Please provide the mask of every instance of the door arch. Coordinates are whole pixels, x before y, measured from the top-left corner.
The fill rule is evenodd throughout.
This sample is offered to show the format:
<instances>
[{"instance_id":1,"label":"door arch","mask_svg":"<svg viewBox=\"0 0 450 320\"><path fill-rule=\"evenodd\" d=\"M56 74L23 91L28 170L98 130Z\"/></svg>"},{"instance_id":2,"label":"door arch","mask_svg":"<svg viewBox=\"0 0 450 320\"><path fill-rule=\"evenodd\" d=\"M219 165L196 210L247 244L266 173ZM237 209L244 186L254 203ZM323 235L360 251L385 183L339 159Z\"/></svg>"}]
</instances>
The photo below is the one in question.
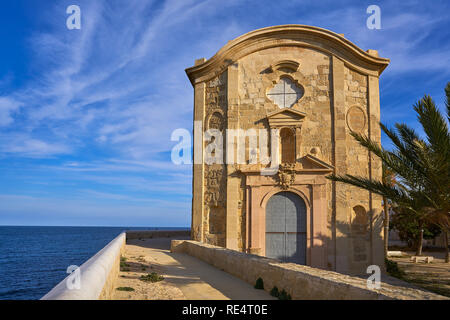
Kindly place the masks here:
<instances>
[{"instance_id":1,"label":"door arch","mask_svg":"<svg viewBox=\"0 0 450 320\"><path fill-rule=\"evenodd\" d=\"M285 262L291 262L306 265L306 206L304 200L293 192L280 192L273 195L268 201L266 207L266 220L265 249L267 257L278 259Z\"/></svg>"}]
</instances>

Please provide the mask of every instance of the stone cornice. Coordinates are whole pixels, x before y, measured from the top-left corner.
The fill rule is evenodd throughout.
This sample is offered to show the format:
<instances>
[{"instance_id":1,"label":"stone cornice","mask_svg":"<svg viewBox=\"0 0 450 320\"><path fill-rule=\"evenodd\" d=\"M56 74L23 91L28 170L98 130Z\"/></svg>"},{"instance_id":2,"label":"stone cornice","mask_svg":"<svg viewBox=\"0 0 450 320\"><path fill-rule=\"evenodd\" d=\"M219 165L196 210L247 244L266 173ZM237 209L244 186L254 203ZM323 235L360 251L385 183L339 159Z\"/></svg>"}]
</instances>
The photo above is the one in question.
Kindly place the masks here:
<instances>
[{"instance_id":1,"label":"stone cornice","mask_svg":"<svg viewBox=\"0 0 450 320\"><path fill-rule=\"evenodd\" d=\"M222 72L230 65L234 64L240 59L254 52L269 48L281 46L287 46L308 47L340 58L350 67L355 69L362 73L379 76L389 63L389 59L377 57L375 54L370 54L338 34L328 30L316 27L303 25L279 25L255 30L245 34L229 42L216 53L213 57L206 61L197 65L186 69L186 72L192 84L207 81Z\"/></svg>"},{"instance_id":2,"label":"stone cornice","mask_svg":"<svg viewBox=\"0 0 450 320\"><path fill-rule=\"evenodd\" d=\"M300 127L301 124L306 116L304 112L299 111L289 108L282 108L284 109L274 111L268 114L267 113L267 118L270 128L277 128L293 126L294 127ZM278 116L285 115L285 117L281 118Z\"/></svg>"}]
</instances>

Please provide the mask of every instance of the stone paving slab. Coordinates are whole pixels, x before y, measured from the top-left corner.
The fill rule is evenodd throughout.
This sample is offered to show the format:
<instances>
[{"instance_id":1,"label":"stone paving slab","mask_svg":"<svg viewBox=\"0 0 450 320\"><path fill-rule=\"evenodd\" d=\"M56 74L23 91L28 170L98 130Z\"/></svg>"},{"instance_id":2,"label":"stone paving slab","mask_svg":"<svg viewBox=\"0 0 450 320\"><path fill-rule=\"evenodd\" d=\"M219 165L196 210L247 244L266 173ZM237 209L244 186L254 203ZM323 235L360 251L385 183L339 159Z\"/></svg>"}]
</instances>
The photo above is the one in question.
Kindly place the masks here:
<instances>
[{"instance_id":1,"label":"stone paving slab","mask_svg":"<svg viewBox=\"0 0 450 320\"><path fill-rule=\"evenodd\" d=\"M112 299L136 299L153 300L162 299L166 300L175 299L204 300L269 300L276 299L264 291L255 289L249 284L198 259L183 253L170 253L170 243L173 238L158 238L154 239L128 239L124 255L129 271L121 271L115 287L132 287L135 291L116 291ZM163 281L154 283L141 281L138 277L152 272L156 272L164 277Z\"/></svg>"}]
</instances>

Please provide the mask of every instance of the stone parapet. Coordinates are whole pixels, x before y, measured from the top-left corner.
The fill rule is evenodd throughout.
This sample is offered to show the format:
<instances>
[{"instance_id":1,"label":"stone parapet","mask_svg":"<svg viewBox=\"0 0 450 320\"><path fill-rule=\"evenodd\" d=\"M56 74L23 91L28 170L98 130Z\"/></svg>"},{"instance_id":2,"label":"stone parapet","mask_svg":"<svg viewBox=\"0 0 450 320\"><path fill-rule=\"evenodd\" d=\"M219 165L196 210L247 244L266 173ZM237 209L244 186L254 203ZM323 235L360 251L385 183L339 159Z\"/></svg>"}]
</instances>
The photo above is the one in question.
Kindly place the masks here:
<instances>
[{"instance_id":1,"label":"stone parapet","mask_svg":"<svg viewBox=\"0 0 450 320\"><path fill-rule=\"evenodd\" d=\"M109 299L114 288L114 283L120 271L120 258L125 246L126 238L126 234L122 233L90 259L81 265L79 269L80 281L80 289L68 289L67 282L72 275L70 275L56 286L40 300L90 300Z\"/></svg>"},{"instance_id":2,"label":"stone parapet","mask_svg":"<svg viewBox=\"0 0 450 320\"><path fill-rule=\"evenodd\" d=\"M145 231L139 230L128 230L130 231L126 231L126 238L127 240L134 239L138 239L159 238L182 237L189 237L192 231L188 230L143 230Z\"/></svg>"},{"instance_id":3,"label":"stone parapet","mask_svg":"<svg viewBox=\"0 0 450 320\"><path fill-rule=\"evenodd\" d=\"M282 263L276 260L244 253L195 241L173 240L171 244L171 251L188 254L206 262L253 285L259 277L263 279L265 291L269 291L275 286L280 290L284 290L296 300L433 300L448 299L436 294L413 288L381 283L381 289L368 289L367 280L363 278L354 277L334 272L291 263Z\"/></svg>"}]
</instances>

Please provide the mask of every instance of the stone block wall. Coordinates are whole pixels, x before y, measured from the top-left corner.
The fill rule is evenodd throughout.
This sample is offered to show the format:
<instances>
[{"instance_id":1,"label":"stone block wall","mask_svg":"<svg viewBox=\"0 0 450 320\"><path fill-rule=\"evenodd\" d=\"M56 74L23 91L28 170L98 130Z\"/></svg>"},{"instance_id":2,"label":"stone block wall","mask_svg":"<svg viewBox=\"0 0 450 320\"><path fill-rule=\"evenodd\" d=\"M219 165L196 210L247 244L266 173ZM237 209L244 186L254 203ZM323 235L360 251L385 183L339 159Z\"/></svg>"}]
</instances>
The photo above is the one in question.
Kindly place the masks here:
<instances>
[{"instance_id":1,"label":"stone block wall","mask_svg":"<svg viewBox=\"0 0 450 320\"><path fill-rule=\"evenodd\" d=\"M448 298L439 295L413 288L398 286L382 283L380 289L368 289L367 280L363 278L352 277L338 273L290 263L281 263L276 260L244 253L194 241L178 240L172 240L171 252L188 254L208 263L253 285L258 278L262 278L264 283L264 290L269 292L275 286L280 290L284 290L291 295L292 299L299 300L436 300L444 300Z\"/></svg>"},{"instance_id":2,"label":"stone block wall","mask_svg":"<svg viewBox=\"0 0 450 320\"><path fill-rule=\"evenodd\" d=\"M181 237L189 236L191 232L189 231L191 230L127 230L126 233L126 240L135 239L160 238Z\"/></svg>"},{"instance_id":3,"label":"stone block wall","mask_svg":"<svg viewBox=\"0 0 450 320\"><path fill-rule=\"evenodd\" d=\"M372 50L365 52L338 34L316 27L293 25L285 25L256 30L229 42L212 59L199 59L195 66L186 70L194 89L194 120L202 123L202 134L211 127L223 133L223 147L227 145L225 129L269 130L277 123L284 122L278 127L294 131L296 166L291 191L307 189L306 202L321 198L311 210L307 249L310 253L320 246L326 255L325 262L319 264L330 270L348 273L361 273L371 264L384 266L382 232L381 201L380 197L350 186L322 179L328 173L359 175L381 179L381 162L366 151L350 136L350 130L362 133L380 142L379 76L389 62ZM199 164L194 161L193 180L192 239L246 252L264 254L265 210L262 205L266 195L287 190L280 182L281 170L270 179L259 179L254 176L264 165L251 165L249 151L250 145L248 137L244 145L234 146L234 164ZM293 114L279 114L278 100L268 95L283 77L294 83L302 94L301 98L288 108ZM194 150L194 157L204 157L210 143L203 143L201 150ZM245 148L245 163L237 163L237 148ZM309 156L322 163L315 167L305 160ZM224 148L223 160L228 157Z\"/></svg>"}]
</instances>

